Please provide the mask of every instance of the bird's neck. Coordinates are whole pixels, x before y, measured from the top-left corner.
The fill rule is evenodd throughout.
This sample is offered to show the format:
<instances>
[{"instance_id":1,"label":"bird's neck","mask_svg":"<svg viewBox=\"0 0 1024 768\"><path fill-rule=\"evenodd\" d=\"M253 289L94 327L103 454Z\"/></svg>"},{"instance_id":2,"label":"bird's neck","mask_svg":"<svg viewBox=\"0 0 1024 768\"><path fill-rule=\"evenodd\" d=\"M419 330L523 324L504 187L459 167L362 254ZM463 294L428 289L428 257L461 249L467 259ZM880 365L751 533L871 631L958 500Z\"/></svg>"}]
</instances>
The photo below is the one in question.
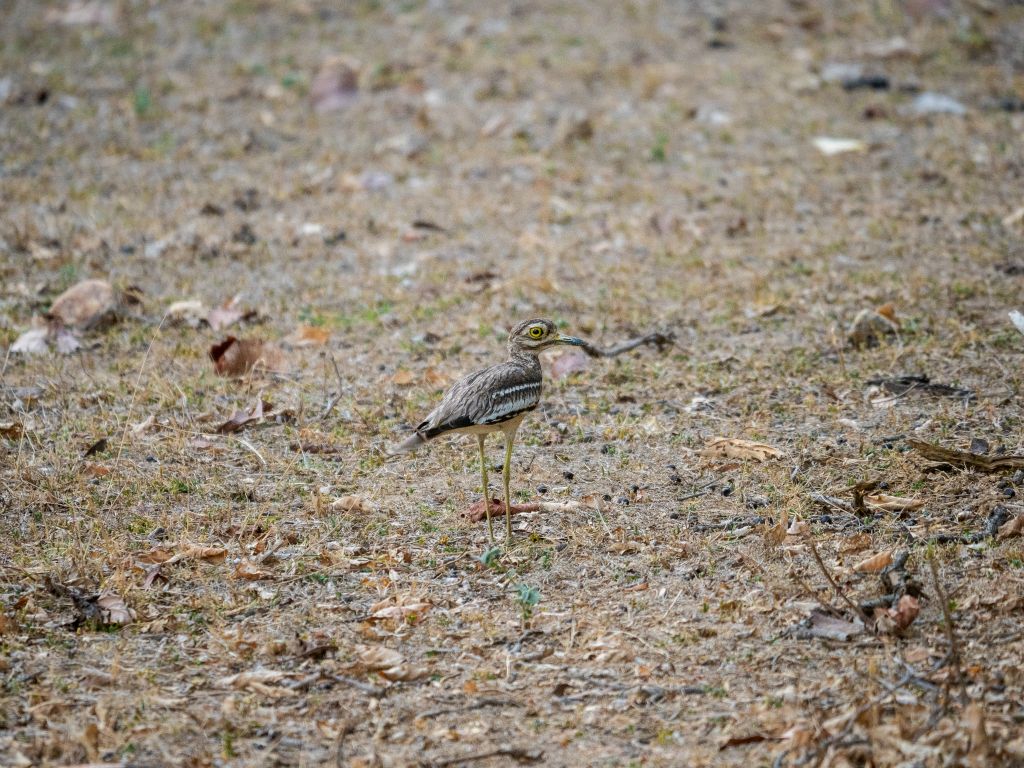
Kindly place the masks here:
<instances>
[{"instance_id":1,"label":"bird's neck","mask_svg":"<svg viewBox=\"0 0 1024 768\"><path fill-rule=\"evenodd\" d=\"M516 365L528 371L537 373L540 376L541 368L538 355L532 352L527 352L517 348L509 348L509 358L508 362Z\"/></svg>"}]
</instances>

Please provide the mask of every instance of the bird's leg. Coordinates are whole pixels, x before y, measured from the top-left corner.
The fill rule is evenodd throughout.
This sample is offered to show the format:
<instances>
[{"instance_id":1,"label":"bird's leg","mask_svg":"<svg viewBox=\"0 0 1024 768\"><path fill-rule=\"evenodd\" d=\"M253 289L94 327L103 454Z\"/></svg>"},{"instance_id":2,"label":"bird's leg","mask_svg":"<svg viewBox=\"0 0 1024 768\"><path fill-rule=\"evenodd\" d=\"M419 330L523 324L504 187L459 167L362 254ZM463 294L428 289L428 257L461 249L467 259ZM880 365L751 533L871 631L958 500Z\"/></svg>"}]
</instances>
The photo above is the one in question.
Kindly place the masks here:
<instances>
[{"instance_id":1,"label":"bird's leg","mask_svg":"<svg viewBox=\"0 0 1024 768\"><path fill-rule=\"evenodd\" d=\"M487 466L485 451L484 447L485 443L485 434L478 434L478 442L482 475L483 503L484 501L490 544L494 544L493 524L491 517L489 499L489 488Z\"/></svg>"},{"instance_id":2,"label":"bird's leg","mask_svg":"<svg viewBox=\"0 0 1024 768\"><path fill-rule=\"evenodd\" d=\"M515 433L504 432L505 444L505 457L503 469L504 501L505 505L507 541L511 545L512 534L511 517L509 488L510 482L510 467Z\"/></svg>"}]
</instances>

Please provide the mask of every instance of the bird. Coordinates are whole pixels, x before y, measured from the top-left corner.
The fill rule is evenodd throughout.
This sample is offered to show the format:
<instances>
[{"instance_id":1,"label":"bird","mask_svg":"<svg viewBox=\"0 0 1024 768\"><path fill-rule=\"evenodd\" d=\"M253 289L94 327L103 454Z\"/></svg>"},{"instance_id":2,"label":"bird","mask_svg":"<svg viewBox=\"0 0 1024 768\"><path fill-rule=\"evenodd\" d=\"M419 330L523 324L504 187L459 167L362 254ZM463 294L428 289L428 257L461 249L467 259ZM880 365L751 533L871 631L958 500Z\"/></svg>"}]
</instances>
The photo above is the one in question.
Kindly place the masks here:
<instances>
[{"instance_id":1,"label":"bird","mask_svg":"<svg viewBox=\"0 0 1024 768\"><path fill-rule=\"evenodd\" d=\"M542 351L558 345L587 346L582 339L560 333L552 320L540 318L522 321L511 330L507 341L508 357L504 362L470 373L453 384L436 407L418 425L411 436L387 452L392 456L410 453L440 435L462 433L477 435L480 458L483 496L490 542L493 547L495 539L490 511L488 475L484 440L489 433L501 432L504 438L505 454L503 469L504 502L506 521L506 541L511 541L510 466L516 433L526 414L535 409L540 402L543 379L539 356Z\"/></svg>"}]
</instances>

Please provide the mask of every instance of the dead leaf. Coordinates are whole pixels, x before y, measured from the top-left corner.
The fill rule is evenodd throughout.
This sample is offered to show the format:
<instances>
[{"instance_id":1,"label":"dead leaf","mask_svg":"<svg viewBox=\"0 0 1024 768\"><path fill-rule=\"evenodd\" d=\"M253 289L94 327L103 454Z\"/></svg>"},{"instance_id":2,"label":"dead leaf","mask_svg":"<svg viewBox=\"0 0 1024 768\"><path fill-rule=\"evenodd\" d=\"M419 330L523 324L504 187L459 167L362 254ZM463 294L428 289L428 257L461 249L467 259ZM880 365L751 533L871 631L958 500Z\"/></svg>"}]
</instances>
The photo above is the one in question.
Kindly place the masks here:
<instances>
[{"instance_id":1,"label":"dead leaf","mask_svg":"<svg viewBox=\"0 0 1024 768\"><path fill-rule=\"evenodd\" d=\"M232 434L240 431L250 424L262 421L272 410L273 406L258 396L256 400L247 410L236 410L228 420L218 426L216 430L217 434Z\"/></svg>"},{"instance_id":2,"label":"dead leaf","mask_svg":"<svg viewBox=\"0 0 1024 768\"><path fill-rule=\"evenodd\" d=\"M158 564L166 562L172 559L174 553L166 549L158 548L141 554L135 558L139 563L146 564Z\"/></svg>"},{"instance_id":3,"label":"dead leaf","mask_svg":"<svg viewBox=\"0 0 1024 768\"><path fill-rule=\"evenodd\" d=\"M217 682L218 686L243 690L249 690L273 698L281 698L289 696L294 692L289 690L272 686L288 678L288 673L279 670L261 669L255 669L220 678Z\"/></svg>"},{"instance_id":4,"label":"dead leaf","mask_svg":"<svg viewBox=\"0 0 1024 768\"><path fill-rule=\"evenodd\" d=\"M831 615L815 608L811 610L806 626L808 636L842 641L846 641L864 631L864 627L860 622L854 623Z\"/></svg>"},{"instance_id":5,"label":"dead leaf","mask_svg":"<svg viewBox=\"0 0 1024 768\"><path fill-rule=\"evenodd\" d=\"M113 625L124 625L132 622L135 616L133 611L128 607L120 596L114 593L108 592L101 594L96 601L96 605L100 610L101 619L104 624Z\"/></svg>"},{"instance_id":6,"label":"dead leaf","mask_svg":"<svg viewBox=\"0 0 1024 768\"><path fill-rule=\"evenodd\" d=\"M262 570L254 563L247 559L243 559L237 565L234 571L234 578L242 580L251 581L267 580L275 578L274 574Z\"/></svg>"},{"instance_id":7,"label":"dead leaf","mask_svg":"<svg viewBox=\"0 0 1024 768\"><path fill-rule=\"evenodd\" d=\"M208 311L204 304L198 300L185 300L172 303L165 312L166 321L172 325L181 324L196 328L206 321Z\"/></svg>"},{"instance_id":8,"label":"dead leaf","mask_svg":"<svg viewBox=\"0 0 1024 768\"><path fill-rule=\"evenodd\" d=\"M869 533L862 532L853 535L847 538L842 545L840 551L842 553L852 553L861 551L868 548L871 544L872 539Z\"/></svg>"},{"instance_id":9,"label":"dead leaf","mask_svg":"<svg viewBox=\"0 0 1024 768\"><path fill-rule=\"evenodd\" d=\"M852 571L860 573L878 573L885 569L893 560L892 550L886 550L855 564Z\"/></svg>"},{"instance_id":10,"label":"dead leaf","mask_svg":"<svg viewBox=\"0 0 1024 768\"><path fill-rule=\"evenodd\" d=\"M339 510L349 512L366 513L372 511L372 507L361 497L353 495L346 495L333 500L330 507L334 510Z\"/></svg>"},{"instance_id":11,"label":"dead leaf","mask_svg":"<svg viewBox=\"0 0 1024 768\"><path fill-rule=\"evenodd\" d=\"M911 625L920 612L920 604L917 598L908 594L904 594L900 599L896 606L888 610L888 615L893 621L897 630L900 631L904 630Z\"/></svg>"},{"instance_id":12,"label":"dead leaf","mask_svg":"<svg viewBox=\"0 0 1024 768\"><path fill-rule=\"evenodd\" d=\"M55 299L48 314L49 318L58 321L67 327L86 328L94 326L116 309L117 299L113 287L105 280L91 279L80 282L70 288Z\"/></svg>"},{"instance_id":13,"label":"dead leaf","mask_svg":"<svg viewBox=\"0 0 1024 768\"><path fill-rule=\"evenodd\" d=\"M358 96L359 66L353 59L343 56L333 56L324 60L310 85L310 96L315 111L319 113L334 111L346 108L352 104Z\"/></svg>"},{"instance_id":14,"label":"dead leaf","mask_svg":"<svg viewBox=\"0 0 1024 768\"><path fill-rule=\"evenodd\" d=\"M0 422L0 436L10 440L18 440L24 435L24 428L20 422L11 421L9 422Z\"/></svg>"},{"instance_id":15,"label":"dead leaf","mask_svg":"<svg viewBox=\"0 0 1024 768\"><path fill-rule=\"evenodd\" d=\"M211 309L206 316L206 320L212 330L220 331L242 320L254 318L256 314L255 310L243 310L238 307L240 297L236 296L225 302L222 306Z\"/></svg>"},{"instance_id":16,"label":"dead leaf","mask_svg":"<svg viewBox=\"0 0 1024 768\"><path fill-rule=\"evenodd\" d=\"M257 369L272 371L279 371L284 369L284 356L276 346L258 339L240 339L229 335L225 340L210 347L209 355L214 364L215 370L219 375L227 377L238 377L243 376Z\"/></svg>"},{"instance_id":17,"label":"dead leaf","mask_svg":"<svg viewBox=\"0 0 1024 768\"><path fill-rule=\"evenodd\" d=\"M414 623L432 607L431 603L417 598L399 596L382 600L370 607L370 621L383 621L388 620L397 622L404 621L410 623Z\"/></svg>"},{"instance_id":18,"label":"dead leaf","mask_svg":"<svg viewBox=\"0 0 1024 768\"><path fill-rule=\"evenodd\" d=\"M404 656L397 651L381 646L357 646L358 659L361 665L369 671L378 671L398 666L404 662Z\"/></svg>"},{"instance_id":19,"label":"dead leaf","mask_svg":"<svg viewBox=\"0 0 1024 768\"><path fill-rule=\"evenodd\" d=\"M305 325L301 325L284 340L293 347L303 347L324 346L329 340L331 335L329 330L322 327Z\"/></svg>"},{"instance_id":20,"label":"dead leaf","mask_svg":"<svg viewBox=\"0 0 1024 768\"><path fill-rule=\"evenodd\" d=\"M1003 540L1018 536L1024 536L1024 514L1018 514L1018 515L1002 525L998 530L997 536L997 540Z\"/></svg>"},{"instance_id":21,"label":"dead leaf","mask_svg":"<svg viewBox=\"0 0 1024 768\"><path fill-rule=\"evenodd\" d=\"M33 328L21 334L10 347L11 354L26 354L30 355L47 353L48 349L49 328L43 327L41 328Z\"/></svg>"},{"instance_id":22,"label":"dead leaf","mask_svg":"<svg viewBox=\"0 0 1024 768\"><path fill-rule=\"evenodd\" d=\"M864 501L867 506L875 509L887 511L913 511L922 508L925 504L924 500L913 499L883 494L864 495Z\"/></svg>"},{"instance_id":23,"label":"dead leaf","mask_svg":"<svg viewBox=\"0 0 1024 768\"><path fill-rule=\"evenodd\" d=\"M450 376L430 366L424 373L424 381L432 386L438 388L442 388L448 385L451 380Z\"/></svg>"},{"instance_id":24,"label":"dead leaf","mask_svg":"<svg viewBox=\"0 0 1024 768\"><path fill-rule=\"evenodd\" d=\"M710 439L705 448L701 451L701 455L712 458L750 459L761 462L771 459L783 457L783 452L769 445L737 438L725 438L719 437Z\"/></svg>"},{"instance_id":25,"label":"dead leaf","mask_svg":"<svg viewBox=\"0 0 1024 768\"><path fill-rule=\"evenodd\" d=\"M590 359L586 354L576 349L567 349L552 360L550 370L552 379L559 380L566 378L575 373L583 372L589 367Z\"/></svg>"},{"instance_id":26,"label":"dead leaf","mask_svg":"<svg viewBox=\"0 0 1024 768\"><path fill-rule=\"evenodd\" d=\"M392 377L392 383L399 386L407 386L411 385L416 381L413 373L407 369L399 369Z\"/></svg>"},{"instance_id":27,"label":"dead leaf","mask_svg":"<svg viewBox=\"0 0 1024 768\"><path fill-rule=\"evenodd\" d=\"M182 550L168 561L167 564L172 564L184 560L201 560L211 563L217 563L221 562L226 558L227 550L221 547L214 547L198 545L185 545Z\"/></svg>"}]
</instances>

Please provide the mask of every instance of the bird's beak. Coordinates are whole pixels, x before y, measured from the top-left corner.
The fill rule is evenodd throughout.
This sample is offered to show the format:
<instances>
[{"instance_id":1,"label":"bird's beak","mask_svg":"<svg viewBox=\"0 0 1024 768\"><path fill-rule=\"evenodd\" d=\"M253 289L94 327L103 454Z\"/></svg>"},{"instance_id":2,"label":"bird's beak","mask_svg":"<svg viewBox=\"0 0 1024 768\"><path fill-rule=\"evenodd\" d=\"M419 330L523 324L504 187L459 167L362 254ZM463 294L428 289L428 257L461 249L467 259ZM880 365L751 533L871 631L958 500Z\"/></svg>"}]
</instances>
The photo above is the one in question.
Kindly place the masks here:
<instances>
[{"instance_id":1,"label":"bird's beak","mask_svg":"<svg viewBox=\"0 0 1024 768\"><path fill-rule=\"evenodd\" d=\"M556 340L560 343L575 346L585 346L585 342L581 339L576 337L559 334Z\"/></svg>"}]
</instances>

